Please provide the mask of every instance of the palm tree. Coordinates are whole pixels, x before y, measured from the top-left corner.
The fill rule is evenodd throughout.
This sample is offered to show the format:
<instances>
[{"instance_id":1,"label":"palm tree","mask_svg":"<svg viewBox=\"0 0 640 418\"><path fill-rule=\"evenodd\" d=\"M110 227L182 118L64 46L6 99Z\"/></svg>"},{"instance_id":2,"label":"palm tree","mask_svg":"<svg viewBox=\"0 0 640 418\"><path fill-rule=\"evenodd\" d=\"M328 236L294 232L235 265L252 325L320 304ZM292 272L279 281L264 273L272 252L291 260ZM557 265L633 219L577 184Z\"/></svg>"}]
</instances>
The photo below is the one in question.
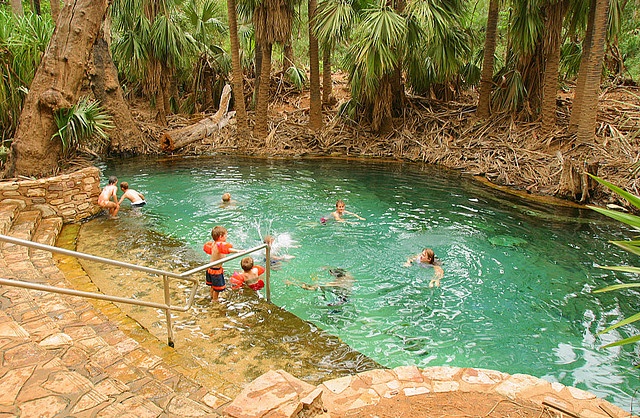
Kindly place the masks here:
<instances>
[{"instance_id":1,"label":"palm tree","mask_svg":"<svg viewBox=\"0 0 640 418\"><path fill-rule=\"evenodd\" d=\"M235 97L235 105L237 121L237 135L242 138L248 137L249 132L247 122L247 115L244 98L244 92L243 73L240 58L240 50L238 32L236 4L235 0L227 0L227 7L232 64L233 78L232 76L233 89Z\"/></svg>"},{"instance_id":2,"label":"palm tree","mask_svg":"<svg viewBox=\"0 0 640 418\"><path fill-rule=\"evenodd\" d=\"M309 126L311 130L318 132L322 127L322 101L320 93L319 55L318 40L314 34L313 26L315 22L314 19L316 11L316 0L309 0L308 4L309 34L309 48L310 70L310 109Z\"/></svg>"},{"instance_id":3,"label":"palm tree","mask_svg":"<svg viewBox=\"0 0 640 418\"><path fill-rule=\"evenodd\" d=\"M256 43L260 44L262 54L262 58L259 78L260 80L256 110L256 119L254 129L254 134L257 138L266 139L268 131L268 109L270 82L271 60L272 47L274 43L279 42L283 43L290 38L293 12L290 1L285 0L262 0L255 8L253 14L253 20L255 32Z\"/></svg>"},{"instance_id":4,"label":"palm tree","mask_svg":"<svg viewBox=\"0 0 640 418\"><path fill-rule=\"evenodd\" d=\"M477 116L480 118L486 118L490 116L491 97L493 82L493 78L496 46L497 42L497 27L499 16L499 0L489 0L489 6L485 38L484 51L484 55L482 67L481 79L479 89L479 97L477 109Z\"/></svg>"},{"instance_id":5,"label":"palm tree","mask_svg":"<svg viewBox=\"0 0 640 418\"><path fill-rule=\"evenodd\" d=\"M568 8L568 0L558 0L549 2L545 6L545 35L543 39L544 44L543 46L545 58L541 114L542 118L542 129L548 133L556 126L556 101L558 85L561 43L562 41L562 31L564 16Z\"/></svg>"},{"instance_id":6,"label":"palm tree","mask_svg":"<svg viewBox=\"0 0 640 418\"><path fill-rule=\"evenodd\" d=\"M587 36L583 42L583 55L580 67L579 82L576 90L570 123L570 129L576 130L578 142L593 143L598 105L598 94L601 81L607 25L609 0L591 0L591 5L587 30Z\"/></svg>"},{"instance_id":7,"label":"palm tree","mask_svg":"<svg viewBox=\"0 0 640 418\"><path fill-rule=\"evenodd\" d=\"M120 35L114 44L114 59L118 62L127 64L122 66L127 77L141 84L144 92L158 111L155 119L161 124L166 124L166 114L171 113L171 99L174 89L175 74L182 61L193 54L196 49L196 42L183 29L177 19L176 4L171 0L115 0L114 5L114 26Z\"/></svg>"}]
</instances>

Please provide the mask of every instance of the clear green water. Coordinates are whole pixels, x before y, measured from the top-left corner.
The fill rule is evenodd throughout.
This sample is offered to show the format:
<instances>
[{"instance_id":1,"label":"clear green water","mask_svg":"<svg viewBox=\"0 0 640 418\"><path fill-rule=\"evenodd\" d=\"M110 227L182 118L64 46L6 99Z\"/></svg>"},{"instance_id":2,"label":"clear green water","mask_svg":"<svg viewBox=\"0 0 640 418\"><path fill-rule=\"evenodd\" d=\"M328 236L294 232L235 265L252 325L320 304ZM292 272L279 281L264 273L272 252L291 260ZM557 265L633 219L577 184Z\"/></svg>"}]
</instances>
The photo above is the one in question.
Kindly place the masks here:
<instances>
[{"instance_id":1,"label":"clear green water","mask_svg":"<svg viewBox=\"0 0 640 418\"><path fill-rule=\"evenodd\" d=\"M419 367L442 365L496 369L512 374L524 373L588 390L628 410L640 379L633 367L639 354L631 347L601 350L600 346L639 331L632 326L604 335L596 335L608 325L639 310L637 292L594 294L592 290L633 278L599 268L595 265L637 264L637 260L606 241L631 237L632 233L595 213L534 205L483 187L458 173L412 164L325 160L269 160L229 157L177 160L130 160L106 164L103 176L115 175L146 195L148 204L136 218L125 203L119 217L130 223L144 222L161 234L185 243L202 262L208 261L201 249L214 225L224 225L229 231L228 239L237 249L258 245L262 234L276 235L282 251L294 257L272 272L272 302L327 331L384 366L415 365ZM332 280L328 268L346 268L356 279L348 303L331 307L322 292L305 290L289 283L323 283ZM445 274L440 288L428 288L432 270L402 266L405 260L425 247L432 247L443 263ZM367 218L365 222L320 224L319 219L332 211L338 198L346 201L347 209ZM237 204L220 208L221 194L229 191ZM238 270L238 262L224 267Z\"/></svg>"}]
</instances>

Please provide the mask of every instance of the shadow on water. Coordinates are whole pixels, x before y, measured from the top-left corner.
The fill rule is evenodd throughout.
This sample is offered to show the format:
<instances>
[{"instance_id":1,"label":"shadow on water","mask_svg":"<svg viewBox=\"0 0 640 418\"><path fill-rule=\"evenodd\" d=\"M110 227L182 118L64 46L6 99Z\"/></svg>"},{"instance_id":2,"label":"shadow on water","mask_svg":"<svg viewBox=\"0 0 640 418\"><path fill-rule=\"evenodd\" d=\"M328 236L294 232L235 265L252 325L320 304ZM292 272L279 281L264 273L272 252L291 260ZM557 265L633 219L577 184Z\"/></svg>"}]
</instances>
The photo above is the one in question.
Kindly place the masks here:
<instances>
[{"instance_id":1,"label":"shadow on water","mask_svg":"<svg viewBox=\"0 0 640 418\"><path fill-rule=\"evenodd\" d=\"M208 369L225 376L230 382L242 385L251 381L271 369L282 369L312 384L317 384L324 380L381 367L380 365L309 323L270 303L250 290L223 292L220 304L212 304L203 276L191 311L173 313L175 349L191 356ZM163 269L178 273L197 267L203 260L193 250L179 241L153 231L148 223L154 221L131 216L124 207L120 218L115 220L99 217L82 225L78 235L77 251L145 266ZM81 259L82 266L103 293L157 302L163 301L162 278ZM166 324L163 311L119 303L121 309L162 341L167 341ZM171 296L173 305L184 306L191 285L187 282L172 281Z\"/></svg>"}]
</instances>

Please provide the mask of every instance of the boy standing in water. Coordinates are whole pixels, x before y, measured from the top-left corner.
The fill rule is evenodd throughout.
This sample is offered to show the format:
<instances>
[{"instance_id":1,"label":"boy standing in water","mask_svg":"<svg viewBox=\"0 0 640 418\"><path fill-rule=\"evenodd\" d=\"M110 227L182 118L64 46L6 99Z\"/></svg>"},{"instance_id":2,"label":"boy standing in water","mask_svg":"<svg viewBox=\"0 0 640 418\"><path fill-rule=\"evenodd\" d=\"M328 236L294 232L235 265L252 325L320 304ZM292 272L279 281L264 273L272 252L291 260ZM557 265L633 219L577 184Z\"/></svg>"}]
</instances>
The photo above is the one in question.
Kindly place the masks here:
<instances>
[{"instance_id":1,"label":"boy standing in water","mask_svg":"<svg viewBox=\"0 0 640 418\"><path fill-rule=\"evenodd\" d=\"M98 204L100 207L108 210L110 218L115 218L118 212L119 208L119 204L117 194L117 186L116 186L118 179L114 176L110 176L108 180L108 185L104 187L102 191L98 198Z\"/></svg>"},{"instance_id":2,"label":"boy standing in water","mask_svg":"<svg viewBox=\"0 0 640 418\"><path fill-rule=\"evenodd\" d=\"M431 248L424 248L422 252L415 256L409 258L405 264L405 266L409 266L413 263L416 262L420 265L427 267L432 267L434 270L434 277L430 280L429 287L440 287L440 281L444 274L444 271L442 267L441 268L442 264L439 259L436 258L434 252Z\"/></svg>"},{"instance_id":3,"label":"boy standing in water","mask_svg":"<svg viewBox=\"0 0 640 418\"><path fill-rule=\"evenodd\" d=\"M211 255L210 260L212 262L219 260L225 257L227 254L239 252L239 250L233 249L233 245L226 242L228 232L223 226L215 226L212 230L211 234L213 241L205 244L204 249L205 252ZM207 286L210 286L210 294L213 302L219 302L219 294L226 289L223 266L220 264L215 266L208 268L206 272L206 282Z\"/></svg>"},{"instance_id":4,"label":"boy standing in water","mask_svg":"<svg viewBox=\"0 0 640 418\"><path fill-rule=\"evenodd\" d=\"M346 211L345 208L345 202L342 200L338 200L336 203L336 211L335 211L331 214L336 221L341 222L345 222L344 215L350 215L355 217L360 220L366 220L366 219L352 212Z\"/></svg>"}]
</instances>

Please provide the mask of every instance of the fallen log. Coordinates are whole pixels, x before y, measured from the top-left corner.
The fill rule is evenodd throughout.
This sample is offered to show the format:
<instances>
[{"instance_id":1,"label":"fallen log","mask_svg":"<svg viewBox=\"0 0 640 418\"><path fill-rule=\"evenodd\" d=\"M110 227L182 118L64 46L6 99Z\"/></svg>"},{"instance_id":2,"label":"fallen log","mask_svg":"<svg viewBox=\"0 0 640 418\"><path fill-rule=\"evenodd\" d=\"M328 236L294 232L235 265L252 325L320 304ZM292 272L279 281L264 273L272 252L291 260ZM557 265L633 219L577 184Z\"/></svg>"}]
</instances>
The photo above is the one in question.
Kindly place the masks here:
<instances>
[{"instance_id":1,"label":"fallen log","mask_svg":"<svg viewBox=\"0 0 640 418\"><path fill-rule=\"evenodd\" d=\"M160 149L166 153L170 153L209 136L214 132L219 130L228 124L231 118L235 115L235 111L229 112L228 109L231 96L231 87L227 84L223 89L221 96L219 110L213 115L203 119L194 124L170 131L163 134L160 140Z\"/></svg>"}]
</instances>

